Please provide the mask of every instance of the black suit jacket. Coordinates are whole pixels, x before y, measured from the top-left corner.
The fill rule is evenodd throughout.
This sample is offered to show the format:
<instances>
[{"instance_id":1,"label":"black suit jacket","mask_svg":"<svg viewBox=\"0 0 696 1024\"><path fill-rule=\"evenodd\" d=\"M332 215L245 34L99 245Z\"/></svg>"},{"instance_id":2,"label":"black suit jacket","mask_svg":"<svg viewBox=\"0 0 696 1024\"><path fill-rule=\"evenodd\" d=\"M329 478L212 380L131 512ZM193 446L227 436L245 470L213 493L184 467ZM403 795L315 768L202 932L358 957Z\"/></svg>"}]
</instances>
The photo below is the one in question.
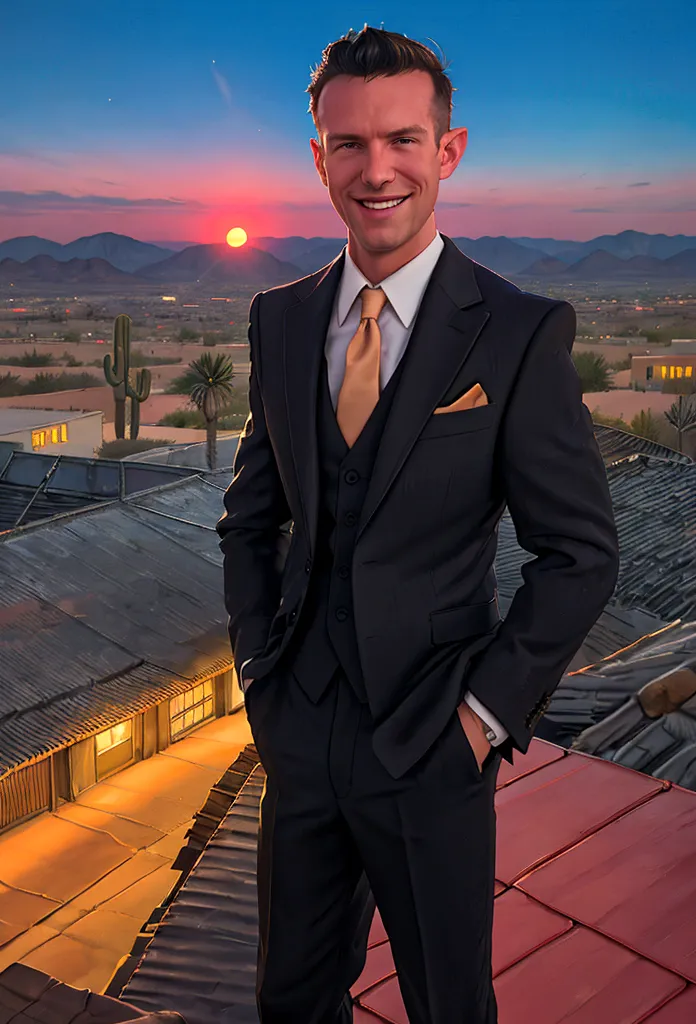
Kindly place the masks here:
<instances>
[{"instance_id":1,"label":"black suit jacket","mask_svg":"<svg viewBox=\"0 0 696 1024\"><path fill-rule=\"evenodd\" d=\"M380 444L359 523L352 572L354 614L360 657L375 725L374 749L395 777L406 771L438 737L468 687L511 733L501 752L510 761L513 748L526 751L534 728L562 674L614 590L618 569L618 545L606 475L571 356L577 318L571 304L523 291L467 257L444 235L445 245L426 290L406 352L403 372ZM304 279L255 295L250 309L250 414L241 441L219 524L230 635L237 666L253 656L252 678L270 672L287 646L302 611L314 554L319 496L316 413L317 384L327 329L343 265L343 256ZM507 504L521 545L536 557L522 567L523 580L504 621L492 625L487 612L497 596L494 566L498 522ZM432 415L478 381L490 403L470 410ZM280 528L291 520L290 541Z\"/></svg>"}]
</instances>

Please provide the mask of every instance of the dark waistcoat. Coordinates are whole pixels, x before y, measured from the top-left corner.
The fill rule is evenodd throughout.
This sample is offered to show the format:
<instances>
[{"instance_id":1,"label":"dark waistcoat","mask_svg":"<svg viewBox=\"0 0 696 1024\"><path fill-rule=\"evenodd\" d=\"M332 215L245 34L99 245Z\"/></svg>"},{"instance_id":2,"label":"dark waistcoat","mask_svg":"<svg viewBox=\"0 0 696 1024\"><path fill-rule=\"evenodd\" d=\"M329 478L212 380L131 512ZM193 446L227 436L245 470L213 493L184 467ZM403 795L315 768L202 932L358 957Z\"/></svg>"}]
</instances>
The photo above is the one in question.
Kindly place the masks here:
<instances>
[{"instance_id":1,"label":"dark waistcoat","mask_svg":"<svg viewBox=\"0 0 696 1024\"><path fill-rule=\"evenodd\" d=\"M338 425L329 390L326 359L322 361L317 408L317 421L320 486L316 555L305 603L291 643L287 650L290 667L307 695L315 702L320 699L338 667L342 669L362 703L368 701L360 664L353 611L351 575L357 527L379 444L405 360L404 355L381 394L379 400L353 447L349 448Z\"/></svg>"}]
</instances>

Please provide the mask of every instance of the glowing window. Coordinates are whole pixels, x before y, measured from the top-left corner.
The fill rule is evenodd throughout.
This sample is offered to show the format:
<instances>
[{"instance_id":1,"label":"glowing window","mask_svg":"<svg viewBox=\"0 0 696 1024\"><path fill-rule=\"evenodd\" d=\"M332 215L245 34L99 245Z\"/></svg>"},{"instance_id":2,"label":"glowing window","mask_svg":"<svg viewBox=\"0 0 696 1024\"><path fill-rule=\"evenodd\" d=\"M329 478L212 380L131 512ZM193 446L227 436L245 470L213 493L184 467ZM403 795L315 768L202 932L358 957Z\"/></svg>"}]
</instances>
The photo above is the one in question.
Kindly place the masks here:
<instances>
[{"instance_id":1,"label":"glowing window","mask_svg":"<svg viewBox=\"0 0 696 1024\"><path fill-rule=\"evenodd\" d=\"M95 736L97 755L103 754L121 744L131 741L132 737L132 723L130 720L120 723Z\"/></svg>"},{"instance_id":2,"label":"glowing window","mask_svg":"<svg viewBox=\"0 0 696 1024\"><path fill-rule=\"evenodd\" d=\"M59 439L59 431L58 427L52 427L51 430L51 443L58 443Z\"/></svg>"},{"instance_id":3,"label":"glowing window","mask_svg":"<svg viewBox=\"0 0 696 1024\"><path fill-rule=\"evenodd\" d=\"M667 376L667 371L668 369L666 365L663 365L660 367L661 371L662 377L664 380Z\"/></svg>"},{"instance_id":4,"label":"glowing window","mask_svg":"<svg viewBox=\"0 0 696 1024\"><path fill-rule=\"evenodd\" d=\"M212 679L208 679L170 700L170 722L172 739L181 735L207 719L214 717L215 712L213 683Z\"/></svg>"},{"instance_id":5,"label":"glowing window","mask_svg":"<svg viewBox=\"0 0 696 1024\"><path fill-rule=\"evenodd\" d=\"M117 724L95 736L96 763L96 779L103 779L119 769L131 763L134 757L133 732L133 724L131 719Z\"/></svg>"},{"instance_id":6,"label":"glowing window","mask_svg":"<svg viewBox=\"0 0 696 1024\"><path fill-rule=\"evenodd\" d=\"M67 424L64 423L60 425L60 439L63 443L68 440Z\"/></svg>"},{"instance_id":7,"label":"glowing window","mask_svg":"<svg viewBox=\"0 0 696 1024\"><path fill-rule=\"evenodd\" d=\"M692 377L693 373L693 367L688 365L685 369L685 376L689 378Z\"/></svg>"},{"instance_id":8,"label":"glowing window","mask_svg":"<svg viewBox=\"0 0 696 1024\"><path fill-rule=\"evenodd\" d=\"M677 366L676 369L676 374L678 378L682 378L683 377L684 369L682 366Z\"/></svg>"}]
</instances>

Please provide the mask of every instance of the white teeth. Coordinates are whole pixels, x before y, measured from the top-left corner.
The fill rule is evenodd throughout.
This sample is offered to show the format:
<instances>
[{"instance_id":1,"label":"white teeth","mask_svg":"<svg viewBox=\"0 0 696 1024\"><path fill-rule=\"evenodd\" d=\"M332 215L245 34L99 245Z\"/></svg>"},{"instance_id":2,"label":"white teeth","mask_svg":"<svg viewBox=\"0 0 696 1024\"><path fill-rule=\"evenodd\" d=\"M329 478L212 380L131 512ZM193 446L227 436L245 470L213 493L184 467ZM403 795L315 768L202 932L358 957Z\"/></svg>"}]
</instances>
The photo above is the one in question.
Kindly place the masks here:
<instances>
[{"instance_id":1,"label":"white teeth","mask_svg":"<svg viewBox=\"0 0 696 1024\"><path fill-rule=\"evenodd\" d=\"M390 208L400 204L408 197L403 197L400 199L384 202L377 202L361 201L363 205L369 209L373 209L378 210Z\"/></svg>"}]
</instances>

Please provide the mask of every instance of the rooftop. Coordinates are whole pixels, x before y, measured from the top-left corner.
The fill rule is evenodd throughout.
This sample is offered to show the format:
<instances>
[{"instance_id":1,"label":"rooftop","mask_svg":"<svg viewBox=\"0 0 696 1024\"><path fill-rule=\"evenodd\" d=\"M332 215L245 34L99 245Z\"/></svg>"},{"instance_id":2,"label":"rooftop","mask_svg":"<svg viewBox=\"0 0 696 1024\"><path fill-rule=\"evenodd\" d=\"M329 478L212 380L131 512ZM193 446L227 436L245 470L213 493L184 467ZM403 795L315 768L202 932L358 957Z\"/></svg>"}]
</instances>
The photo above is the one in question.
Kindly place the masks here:
<instances>
[{"instance_id":1,"label":"rooftop","mask_svg":"<svg viewBox=\"0 0 696 1024\"><path fill-rule=\"evenodd\" d=\"M534 739L526 755L500 767L496 797L498 824L493 960L500 1021L509 1024L635 1024L690 1024L696 1017L696 880L691 866L696 840L696 795L666 782ZM265 776L258 763L200 856L141 932L132 956L106 991L146 1010L174 1009L191 1024L248 1024L257 1021L254 994L257 930L255 878L257 815ZM377 914L373 925L365 970L353 990L356 1024L407 1024L386 933Z\"/></svg>"},{"instance_id":2,"label":"rooftop","mask_svg":"<svg viewBox=\"0 0 696 1024\"><path fill-rule=\"evenodd\" d=\"M0 408L0 435L57 424L96 415L96 412L68 411L62 411L22 408L6 408Z\"/></svg>"},{"instance_id":3,"label":"rooftop","mask_svg":"<svg viewBox=\"0 0 696 1024\"><path fill-rule=\"evenodd\" d=\"M0 532L97 503L116 500L137 492L194 474L196 470L177 467L143 465L136 461L125 464L118 460L29 452L13 450L10 444L0 442Z\"/></svg>"},{"instance_id":4,"label":"rooftop","mask_svg":"<svg viewBox=\"0 0 696 1024\"><path fill-rule=\"evenodd\" d=\"M0 534L0 616L5 644L0 665L0 775L24 761L52 751L120 721L155 702L182 691L200 678L228 669L232 660L223 598L222 559L214 526L222 511L222 496L229 473L204 477L197 475L114 501Z\"/></svg>"}]
</instances>

